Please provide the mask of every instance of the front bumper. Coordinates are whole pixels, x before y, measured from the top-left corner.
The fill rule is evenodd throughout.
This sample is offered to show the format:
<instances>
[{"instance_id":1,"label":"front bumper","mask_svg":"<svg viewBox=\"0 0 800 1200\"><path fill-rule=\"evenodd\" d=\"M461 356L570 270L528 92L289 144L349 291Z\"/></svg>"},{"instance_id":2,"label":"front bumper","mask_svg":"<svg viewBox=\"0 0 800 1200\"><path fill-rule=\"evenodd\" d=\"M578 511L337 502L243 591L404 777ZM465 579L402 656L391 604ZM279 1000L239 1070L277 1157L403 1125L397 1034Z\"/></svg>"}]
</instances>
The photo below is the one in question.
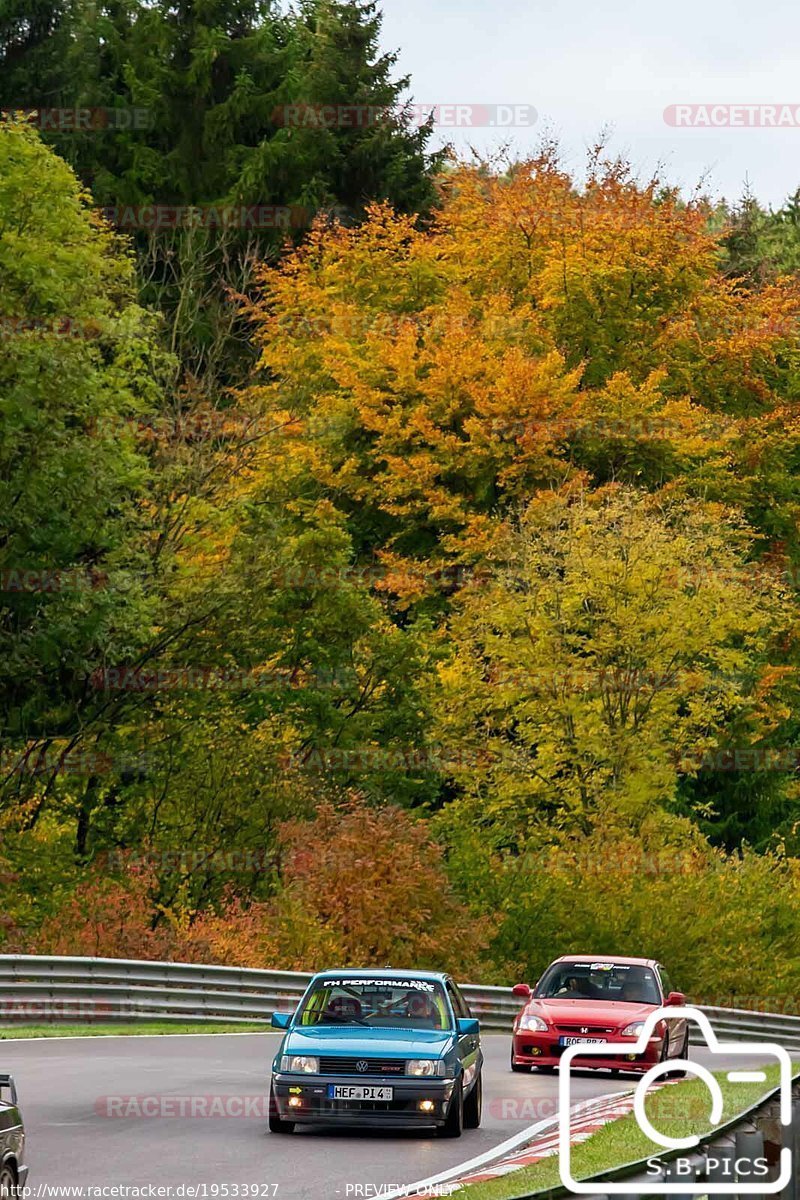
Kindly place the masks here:
<instances>
[{"instance_id":1,"label":"front bumper","mask_svg":"<svg viewBox=\"0 0 800 1200\"><path fill-rule=\"evenodd\" d=\"M636 1038L608 1041L609 1055L576 1056L571 1063L574 1070L619 1070L641 1074L660 1061L664 1039L657 1037L651 1039L644 1054L632 1054L630 1049L636 1042ZM557 1066L566 1048L559 1045L558 1035L552 1032L518 1031L512 1035L512 1053L515 1064L522 1066Z\"/></svg>"},{"instance_id":2,"label":"front bumper","mask_svg":"<svg viewBox=\"0 0 800 1200\"><path fill-rule=\"evenodd\" d=\"M272 1094L275 1113L280 1119L297 1123L382 1126L389 1127L427 1127L444 1125L456 1080L452 1078L425 1079L371 1076L367 1079L341 1075L316 1076L275 1073L272 1077ZM329 1086L353 1086L363 1085L393 1088L392 1101L330 1099L328 1093ZM420 1107L423 1101L433 1103L433 1109Z\"/></svg>"},{"instance_id":3,"label":"front bumper","mask_svg":"<svg viewBox=\"0 0 800 1200\"><path fill-rule=\"evenodd\" d=\"M28 1177L29 1169L26 1165L20 1165L18 1168L18 1186L21 1187L26 1183Z\"/></svg>"}]
</instances>

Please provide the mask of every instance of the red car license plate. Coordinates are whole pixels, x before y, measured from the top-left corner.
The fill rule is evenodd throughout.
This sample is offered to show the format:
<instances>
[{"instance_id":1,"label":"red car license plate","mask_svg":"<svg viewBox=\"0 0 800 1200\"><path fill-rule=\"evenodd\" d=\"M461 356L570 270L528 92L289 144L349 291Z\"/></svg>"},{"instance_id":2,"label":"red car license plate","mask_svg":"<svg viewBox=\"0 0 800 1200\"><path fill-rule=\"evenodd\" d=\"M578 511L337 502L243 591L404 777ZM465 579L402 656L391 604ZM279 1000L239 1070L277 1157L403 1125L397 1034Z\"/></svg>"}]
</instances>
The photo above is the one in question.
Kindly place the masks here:
<instances>
[{"instance_id":1,"label":"red car license plate","mask_svg":"<svg viewBox=\"0 0 800 1200\"><path fill-rule=\"evenodd\" d=\"M560 1046L568 1046L588 1044L598 1044L605 1043L608 1039L599 1037L562 1036L559 1040Z\"/></svg>"}]
</instances>

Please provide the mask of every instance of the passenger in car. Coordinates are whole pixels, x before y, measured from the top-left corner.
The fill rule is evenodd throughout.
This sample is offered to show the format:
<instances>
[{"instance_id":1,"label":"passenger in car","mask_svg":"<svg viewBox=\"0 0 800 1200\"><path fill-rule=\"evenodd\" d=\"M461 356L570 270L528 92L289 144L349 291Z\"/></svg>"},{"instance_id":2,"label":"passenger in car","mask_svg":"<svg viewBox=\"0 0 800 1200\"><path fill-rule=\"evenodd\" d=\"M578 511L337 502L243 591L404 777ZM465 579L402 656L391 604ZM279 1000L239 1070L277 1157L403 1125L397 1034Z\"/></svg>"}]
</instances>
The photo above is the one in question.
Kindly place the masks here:
<instances>
[{"instance_id":1,"label":"passenger in car","mask_svg":"<svg viewBox=\"0 0 800 1200\"><path fill-rule=\"evenodd\" d=\"M409 997L406 1009L408 1017L420 1023L428 1024L434 1028L441 1028L441 1017L433 1001L427 996L419 994L414 994Z\"/></svg>"}]
</instances>

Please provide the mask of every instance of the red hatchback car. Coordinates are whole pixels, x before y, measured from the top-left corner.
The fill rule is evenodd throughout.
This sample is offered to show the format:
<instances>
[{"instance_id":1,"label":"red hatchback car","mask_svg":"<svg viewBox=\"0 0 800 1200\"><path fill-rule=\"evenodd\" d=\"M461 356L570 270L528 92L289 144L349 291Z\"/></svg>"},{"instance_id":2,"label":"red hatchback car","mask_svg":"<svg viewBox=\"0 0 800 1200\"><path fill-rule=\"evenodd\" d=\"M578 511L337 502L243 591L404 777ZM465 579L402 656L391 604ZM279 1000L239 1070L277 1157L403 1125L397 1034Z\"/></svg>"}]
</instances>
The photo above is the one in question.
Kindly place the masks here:
<instances>
[{"instance_id":1,"label":"red hatchback car","mask_svg":"<svg viewBox=\"0 0 800 1200\"><path fill-rule=\"evenodd\" d=\"M512 993L527 1002L514 1021L511 1054L512 1071L528 1071L533 1067L546 1072L555 1071L562 1053L570 1045L609 1043L609 1058L600 1055L574 1059L575 1069L591 1068L642 1073L666 1058L687 1058L690 1029L684 1017L659 1022L644 1054L624 1053L624 1047L636 1042L646 1018L657 1008L685 1005L686 997L674 989L666 971L655 959L574 955L559 958L549 966L533 989L526 984L515 985ZM686 1073L676 1069L675 1076Z\"/></svg>"}]
</instances>

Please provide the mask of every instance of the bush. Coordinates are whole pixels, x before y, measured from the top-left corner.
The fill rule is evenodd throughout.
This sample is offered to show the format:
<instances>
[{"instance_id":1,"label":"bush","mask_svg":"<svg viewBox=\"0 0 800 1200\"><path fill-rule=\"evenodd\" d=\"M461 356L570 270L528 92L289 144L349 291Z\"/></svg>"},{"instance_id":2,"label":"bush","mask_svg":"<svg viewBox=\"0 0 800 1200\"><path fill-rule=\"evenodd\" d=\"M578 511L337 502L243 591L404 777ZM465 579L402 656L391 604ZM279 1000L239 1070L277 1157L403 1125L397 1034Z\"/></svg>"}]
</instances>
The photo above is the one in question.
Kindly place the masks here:
<instances>
[{"instance_id":1,"label":"bush","mask_svg":"<svg viewBox=\"0 0 800 1200\"><path fill-rule=\"evenodd\" d=\"M340 809L322 803L313 819L286 822L279 831L279 880L275 896L268 901L251 902L230 893L218 912L189 913L177 906L167 910L157 904L158 881L151 869L128 865L116 878L108 878L101 865L63 903L55 915L47 920L35 940L38 952L152 959L156 958L311 971L330 965L447 968L463 978L479 978L484 970L482 956L494 927L488 917L476 915L457 898L444 870L442 848L431 838L429 826L396 806L372 808L353 800Z\"/></svg>"},{"instance_id":2,"label":"bush","mask_svg":"<svg viewBox=\"0 0 800 1200\"><path fill-rule=\"evenodd\" d=\"M638 833L608 826L560 845L548 846L519 858L497 856L483 903L501 909L505 917L491 948L506 983L524 978L533 983L551 960L567 952L651 956L664 962L676 983L695 1002L722 1006L800 1012L800 963L796 950L800 937L800 863L779 853L758 854L747 848L735 855L712 849L688 822L661 817L649 818Z\"/></svg>"}]
</instances>

